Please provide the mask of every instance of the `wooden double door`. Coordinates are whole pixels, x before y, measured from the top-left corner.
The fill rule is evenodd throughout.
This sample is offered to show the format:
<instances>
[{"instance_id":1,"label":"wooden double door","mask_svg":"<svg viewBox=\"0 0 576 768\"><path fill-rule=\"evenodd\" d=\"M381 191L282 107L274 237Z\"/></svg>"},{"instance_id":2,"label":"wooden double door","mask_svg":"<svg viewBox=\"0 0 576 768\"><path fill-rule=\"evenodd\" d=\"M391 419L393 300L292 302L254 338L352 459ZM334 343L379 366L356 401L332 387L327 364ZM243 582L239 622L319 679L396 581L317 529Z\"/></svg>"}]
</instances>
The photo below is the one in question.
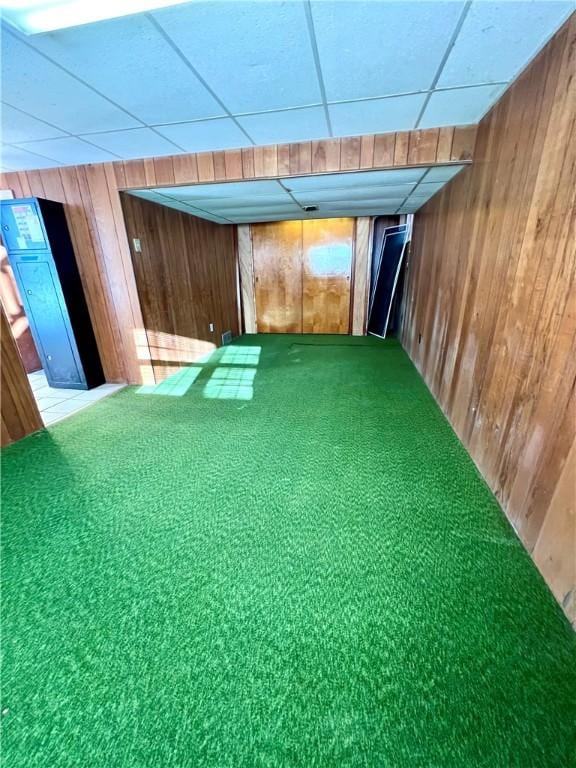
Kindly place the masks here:
<instances>
[{"instance_id":1,"label":"wooden double door","mask_svg":"<svg viewBox=\"0 0 576 768\"><path fill-rule=\"evenodd\" d=\"M348 334L350 327L351 281L354 237L354 218L287 221L252 225L252 237L254 264L256 318L258 332L281 333L319 333Z\"/></svg>"}]
</instances>

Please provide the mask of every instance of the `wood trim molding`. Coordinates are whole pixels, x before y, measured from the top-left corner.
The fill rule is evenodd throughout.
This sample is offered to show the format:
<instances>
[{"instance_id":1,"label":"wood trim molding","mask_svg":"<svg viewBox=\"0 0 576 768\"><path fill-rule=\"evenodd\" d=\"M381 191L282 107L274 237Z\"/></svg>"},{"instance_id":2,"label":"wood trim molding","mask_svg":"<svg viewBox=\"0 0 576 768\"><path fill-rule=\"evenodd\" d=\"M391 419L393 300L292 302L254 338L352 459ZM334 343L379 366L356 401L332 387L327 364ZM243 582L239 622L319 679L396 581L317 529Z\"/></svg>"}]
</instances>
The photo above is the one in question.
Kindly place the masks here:
<instances>
[{"instance_id":1,"label":"wood trim molding","mask_svg":"<svg viewBox=\"0 0 576 768\"><path fill-rule=\"evenodd\" d=\"M237 225L238 260L240 279L241 299L244 333L251 334L257 333L254 275L254 261L251 229L251 225Z\"/></svg>"},{"instance_id":2,"label":"wood trim molding","mask_svg":"<svg viewBox=\"0 0 576 768\"><path fill-rule=\"evenodd\" d=\"M365 334L367 320L370 256L370 249L372 226L372 217L357 217L356 224L353 283L353 288L351 305L352 311L351 333L355 336L361 336Z\"/></svg>"}]
</instances>

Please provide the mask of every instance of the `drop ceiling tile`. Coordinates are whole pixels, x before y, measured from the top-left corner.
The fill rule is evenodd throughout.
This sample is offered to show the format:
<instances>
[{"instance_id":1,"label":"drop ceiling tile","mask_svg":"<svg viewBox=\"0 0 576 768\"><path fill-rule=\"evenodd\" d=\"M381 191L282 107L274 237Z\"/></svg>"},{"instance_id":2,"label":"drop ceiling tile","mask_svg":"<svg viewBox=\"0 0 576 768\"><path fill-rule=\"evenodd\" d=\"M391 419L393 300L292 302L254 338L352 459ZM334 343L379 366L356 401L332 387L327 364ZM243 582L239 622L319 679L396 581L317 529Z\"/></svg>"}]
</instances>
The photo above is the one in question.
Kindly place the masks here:
<instances>
[{"instance_id":1,"label":"drop ceiling tile","mask_svg":"<svg viewBox=\"0 0 576 768\"><path fill-rule=\"evenodd\" d=\"M573 2L552 2L546 1L518 2L473 2L439 79L438 87L509 81L523 68L574 9Z\"/></svg>"},{"instance_id":2,"label":"drop ceiling tile","mask_svg":"<svg viewBox=\"0 0 576 768\"><path fill-rule=\"evenodd\" d=\"M0 147L0 164L4 167L11 170L32 170L59 166L61 164L56 161L39 156L16 147L6 146Z\"/></svg>"},{"instance_id":3,"label":"drop ceiling tile","mask_svg":"<svg viewBox=\"0 0 576 768\"><path fill-rule=\"evenodd\" d=\"M66 138L29 142L22 146L23 149L35 152L64 164L80 164L102 162L117 160L116 156L99 148L87 143L76 137L66 137Z\"/></svg>"},{"instance_id":4,"label":"drop ceiling tile","mask_svg":"<svg viewBox=\"0 0 576 768\"><path fill-rule=\"evenodd\" d=\"M148 124L179 122L224 115L225 111L144 14L133 16L62 30L32 38L33 46L78 76L105 95ZM109 126L96 126L103 129Z\"/></svg>"},{"instance_id":5,"label":"drop ceiling tile","mask_svg":"<svg viewBox=\"0 0 576 768\"><path fill-rule=\"evenodd\" d=\"M169 208L193 215L209 215L209 212L187 205L187 204L169 197L162 196L158 196L157 202Z\"/></svg>"},{"instance_id":6,"label":"drop ceiling tile","mask_svg":"<svg viewBox=\"0 0 576 768\"><path fill-rule=\"evenodd\" d=\"M436 91L432 93L421 120L418 128L426 128L477 123L505 90L504 86L498 85L486 85L480 86L442 91Z\"/></svg>"},{"instance_id":7,"label":"drop ceiling tile","mask_svg":"<svg viewBox=\"0 0 576 768\"><path fill-rule=\"evenodd\" d=\"M289 215L301 215L303 211L295 204L287 204L283 205L261 205L250 207L240 207L234 210L230 210L221 214L227 218L234 218L237 216L266 215L286 214ZM212 212L218 215L217 211ZM209 208L207 212L211 212Z\"/></svg>"},{"instance_id":8,"label":"drop ceiling tile","mask_svg":"<svg viewBox=\"0 0 576 768\"><path fill-rule=\"evenodd\" d=\"M313 139L326 138L330 135L323 107L319 106L278 112L269 112L246 116L238 117L238 121L257 145L294 142Z\"/></svg>"},{"instance_id":9,"label":"drop ceiling tile","mask_svg":"<svg viewBox=\"0 0 576 768\"><path fill-rule=\"evenodd\" d=\"M255 112L316 104L322 101L306 21L304 2L243 2L191 3L185 6L155 12L153 16L216 93L233 113Z\"/></svg>"},{"instance_id":10,"label":"drop ceiling tile","mask_svg":"<svg viewBox=\"0 0 576 768\"><path fill-rule=\"evenodd\" d=\"M237 199L244 196L255 196L273 194L282 194L282 187L274 180L260 180L258 181L233 182L202 184L175 187L157 188L158 193L174 196L181 200L189 200L209 198L221 199L226 197Z\"/></svg>"},{"instance_id":11,"label":"drop ceiling tile","mask_svg":"<svg viewBox=\"0 0 576 768\"><path fill-rule=\"evenodd\" d=\"M341 189L335 189L312 191L305 191L293 193L296 200L303 205L334 201L357 202L368 199L397 199L399 196L405 198L414 188L413 184L400 185L378 186Z\"/></svg>"},{"instance_id":12,"label":"drop ceiling tile","mask_svg":"<svg viewBox=\"0 0 576 768\"><path fill-rule=\"evenodd\" d=\"M162 197L153 190L130 190L127 194L144 199L156 201L157 198Z\"/></svg>"},{"instance_id":13,"label":"drop ceiling tile","mask_svg":"<svg viewBox=\"0 0 576 768\"><path fill-rule=\"evenodd\" d=\"M267 215L258 214L252 215L239 215L231 218L231 221L236 224L245 223L262 223L276 221L284 221L301 220L309 217L300 214L286 215L279 214Z\"/></svg>"},{"instance_id":14,"label":"drop ceiling tile","mask_svg":"<svg viewBox=\"0 0 576 768\"><path fill-rule=\"evenodd\" d=\"M355 172L295 177L282 179L282 184L288 189L298 191L306 190L341 189L353 187L361 187L402 184L418 182L422 177L426 169L422 168L375 171Z\"/></svg>"},{"instance_id":15,"label":"drop ceiling tile","mask_svg":"<svg viewBox=\"0 0 576 768\"><path fill-rule=\"evenodd\" d=\"M2 122L1 131L1 141L8 143L18 143L24 141L47 139L66 136L64 132L54 127L18 110L13 108L6 104L1 104L0 109Z\"/></svg>"},{"instance_id":16,"label":"drop ceiling tile","mask_svg":"<svg viewBox=\"0 0 576 768\"><path fill-rule=\"evenodd\" d=\"M366 101L350 102L328 105L334 136L347 136L371 133L381 133L413 129L426 99L426 94L417 94Z\"/></svg>"},{"instance_id":17,"label":"drop ceiling tile","mask_svg":"<svg viewBox=\"0 0 576 768\"><path fill-rule=\"evenodd\" d=\"M15 107L28 112L32 109L34 115L37 119L49 122L63 130L75 134L98 130L115 130L139 126L139 122L66 72L48 61L10 33L3 31L2 38L2 99Z\"/></svg>"},{"instance_id":18,"label":"drop ceiling tile","mask_svg":"<svg viewBox=\"0 0 576 768\"><path fill-rule=\"evenodd\" d=\"M400 204L390 202L379 206L362 208L352 210L347 207L326 209L324 208L320 209L319 215L328 218L350 217L369 216L376 216L394 214L397 210Z\"/></svg>"},{"instance_id":19,"label":"drop ceiling tile","mask_svg":"<svg viewBox=\"0 0 576 768\"><path fill-rule=\"evenodd\" d=\"M466 167L465 165L453 165L449 166L439 166L430 168L424 178L424 182L427 183L443 181L448 181L458 174L462 169Z\"/></svg>"},{"instance_id":20,"label":"drop ceiling tile","mask_svg":"<svg viewBox=\"0 0 576 768\"><path fill-rule=\"evenodd\" d=\"M312 11L321 64L328 100L343 100L374 97L429 89L443 57L464 6L464 2L371 2L367 0L354 0L350 2L329 2L325 0L312 0ZM368 128L362 132L372 131Z\"/></svg>"},{"instance_id":21,"label":"drop ceiling tile","mask_svg":"<svg viewBox=\"0 0 576 768\"><path fill-rule=\"evenodd\" d=\"M415 201L409 202L401 206L401 207L397 212L403 214L408 214L417 212L425 203L425 201L421 200L417 202Z\"/></svg>"},{"instance_id":22,"label":"drop ceiling tile","mask_svg":"<svg viewBox=\"0 0 576 768\"><path fill-rule=\"evenodd\" d=\"M420 198L425 198L427 199L435 194L444 186L445 186L445 182L438 182L434 183L420 183L411 195L409 199Z\"/></svg>"},{"instance_id":23,"label":"drop ceiling tile","mask_svg":"<svg viewBox=\"0 0 576 768\"><path fill-rule=\"evenodd\" d=\"M376 210L393 208L395 209L404 202L406 196L402 196L395 199L391 199L384 201L377 199L367 200L359 202L354 202L350 203L345 201L338 203L320 203L318 206L320 211L347 211L349 215L360 215L360 212L366 210Z\"/></svg>"},{"instance_id":24,"label":"drop ceiling tile","mask_svg":"<svg viewBox=\"0 0 576 768\"><path fill-rule=\"evenodd\" d=\"M217 198L204 198L196 200L196 204L208 210L219 211L224 215L227 210L233 210L245 207L253 207L273 205L293 204L292 198L286 193L283 195L259 196L215 199Z\"/></svg>"},{"instance_id":25,"label":"drop ceiling tile","mask_svg":"<svg viewBox=\"0 0 576 768\"><path fill-rule=\"evenodd\" d=\"M229 118L221 118L221 119L156 126L156 130L168 139L174 142L189 152L198 152L251 146L251 143L244 133L240 130L233 120Z\"/></svg>"},{"instance_id":26,"label":"drop ceiling tile","mask_svg":"<svg viewBox=\"0 0 576 768\"><path fill-rule=\"evenodd\" d=\"M178 151L175 145L149 128L137 128L124 131L119 131L86 135L82 137L93 144L124 159L131 159L174 154Z\"/></svg>"}]
</instances>

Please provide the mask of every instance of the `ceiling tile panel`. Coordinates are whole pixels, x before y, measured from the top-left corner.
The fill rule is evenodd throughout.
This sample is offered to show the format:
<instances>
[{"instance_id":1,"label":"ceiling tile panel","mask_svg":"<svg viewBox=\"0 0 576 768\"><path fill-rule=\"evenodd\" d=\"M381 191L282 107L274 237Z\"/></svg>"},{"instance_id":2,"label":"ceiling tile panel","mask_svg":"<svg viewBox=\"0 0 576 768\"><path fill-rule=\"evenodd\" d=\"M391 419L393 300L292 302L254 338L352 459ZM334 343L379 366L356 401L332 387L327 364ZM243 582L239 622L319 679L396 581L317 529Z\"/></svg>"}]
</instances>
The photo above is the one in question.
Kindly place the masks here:
<instances>
[{"instance_id":1,"label":"ceiling tile panel","mask_svg":"<svg viewBox=\"0 0 576 768\"><path fill-rule=\"evenodd\" d=\"M40 154L64 164L78 164L102 162L117 160L116 156L98 147L93 146L75 137L67 137L58 139L30 142L26 143L22 148Z\"/></svg>"},{"instance_id":2,"label":"ceiling tile panel","mask_svg":"<svg viewBox=\"0 0 576 768\"><path fill-rule=\"evenodd\" d=\"M0 105L1 119L1 129L2 141L9 143L17 143L23 141L38 140L62 137L66 135L64 132L27 114L24 113L5 104Z\"/></svg>"},{"instance_id":3,"label":"ceiling tile panel","mask_svg":"<svg viewBox=\"0 0 576 768\"><path fill-rule=\"evenodd\" d=\"M395 209L404 202L406 196L402 196L395 199L381 200L377 199L355 202L348 202L344 200L339 203L335 202L329 203L322 203L318 206L320 211L328 211L332 212L346 210L348 214L361 215L367 210L374 210L387 209L391 208Z\"/></svg>"},{"instance_id":4,"label":"ceiling tile panel","mask_svg":"<svg viewBox=\"0 0 576 768\"><path fill-rule=\"evenodd\" d=\"M574 3L545 0L533 2L473 2L440 77L438 87L445 87L507 81L511 80L527 63L574 9Z\"/></svg>"},{"instance_id":5,"label":"ceiling tile panel","mask_svg":"<svg viewBox=\"0 0 576 768\"><path fill-rule=\"evenodd\" d=\"M416 198L429 198L442 188L446 184L443 182L439 182L435 183L422 183L418 185L411 195L411 199Z\"/></svg>"},{"instance_id":6,"label":"ceiling tile panel","mask_svg":"<svg viewBox=\"0 0 576 768\"><path fill-rule=\"evenodd\" d=\"M399 197L405 198L411 192L414 187L411 183L406 185L402 185L380 186L338 189L334 189L311 191L293 192L294 197L301 205L315 204L321 202L340 201L359 202L366 200L377 198L380 200L387 199L396 199Z\"/></svg>"},{"instance_id":7,"label":"ceiling tile panel","mask_svg":"<svg viewBox=\"0 0 576 768\"><path fill-rule=\"evenodd\" d=\"M2 99L13 106L27 112L32 111L35 117L53 124L65 131L76 134L102 129L114 130L139 126L139 122L63 70L48 61L10 33L2 31Z\"/></svg>"},{"instance_id":8,"label":"ceiling tile panel","mask_svg":"<svg viewBox=\"0 0 576 768\"><path fill-rule=\"evenodd\" d=\"M246 196L275 195L282 194L282 188L276 180L256 180L258 181L231 182L203 184L175 187L158 188L156 191L162 194L173 196L180 200L189 200L209 198L221 199L226 198L238 199Z\"/></svg>"},{"instance_id":9,"label":"ceiling tile panel","mask_svg":"<svg viewBox=\"0 0 576 768\"><path fill-rule=\"evenodd\" d=\"M227 210L235 210L243 207L248 208L252 208L260 206L279 205L293 205L294 201L287 192L282 195L261 196L215 199L211 198L197 199L196 204L201 207L212 210L218 210L225 216Z\"/></svg>"},{"instance_id":10,"label":"ceiling tile panel","mask_svg":"<svg viewBox=\"0 0 576 768\"><path fill-rule=\"evenodd\" d=\"M251 142L231 118L222 118L221 119L166 125L160 125L156 127L157 131L166 138L174 142L188 152L198 152L252 146Z\"/></svg>"},{"instance_id":11,"label":"ceiling tile panel","mask_svg":"<svg viewBox=\"0 0 576 768\"><path fill-rule=\"evenodd\" d=\"M477 123L495 102L504 90L504 86L492 85L486 85L467 88L433 92L428 103L418 127L423 128L470 124Z\"/></svg>"},{"instance_id":12,"label":"ceiling tile panel","mask_svg":"<svg viewBox=\"0 0 576 768\"><path fill-rule=\"evenodd\" d=\"M138 128L125 131L110 132L86 135L83 138L95 145L124 159L131 159L174 154L178 151L175 145L149 128Z\"/></svg>"},{"instance_id":13,"label":"ceiling tile panel","mask_svg":"<svg viewBox=\"0 0 576 768\"><path fill-rule=\"evenodd\" d=\"M352 187L365 187L379 185L396 185L406 183L414 183L420 181L426 169L422 168L412 168L406 169L358 172L297 177L282 179L282 183L287 189L299 191L306 190L341 189Z\"/></svg>"},{"instance_id":14,"label":"ceiling tile panel","mask_svg":"<svg viewBox=\"0 0 576 768\"><path fill-rule=\"evenodd\" d=\"M462 165L452 165L450 166L439 166L430 168L424 178L424 182L428 183L440 181L448 181L458 174L466 166Z\"/></svg>"},{"instance_id":15,"label":"ceiling tile panel","mask_svg":"<svg viewBox=\"0 0 576 768\"><path fill-rule=\"evenodd\" d=\"M235 209L231 209L220 212L216 205L213 209L208 206L204 207L205 210L216 215L221 215L227 218L231 217L257 215L262 214L267 215L302 214L302 210L294 203L288 203L282 204L268 205L262 204L255 206L240 206Z\"/></svg>"},{"instance_id":16,"label":"ceiling tile panel","mask_svg":"<svg viewBox=\"0 0 576 768\"><path fill-rule=\"evenodd\" d=\"M415 94L374 100L333 104L328 105L334 136L344 136L359 135L365 133L382 133L415 128L417 120L426 98L426 94Z\"/></svg>"},{"instance_id":17,"label":"ceiling tile panel","mask_svg":"<svg viewBox=\"0 0 576 768\"><path fill-rule=\"evenodd\" d=\"M7 170L30 170L54 167L61 165L57 161L44 158L16 147L6 145L0 148L0 165Z\"/></svg>"},{"instance_id":18,"label":"ceiling tile panel","mask_svg":"<svg viewBox=\"0 0 576 768\"><path fill-rule=\"evenodd\" d=\"M464 2L372 2L368 0L354 0L350 2L330 2L326 0L312 0L312 10L316 36L328 100L344 100L375 97L429 89L450 41L464 6Z\"/></svg>"},{"instance_id":19,"label":"ceiling tile panel","mask_svg":"<svg viewBox=\"0 0 576 768\"><path fill-rule=\"evenodd\" d=\"M36 49L41 51L136 116L148 124L179 122L225 115L224 110L186 64L182 60L144 14L60 31L31 38Z\"/></svg>"},{"instance_id":20,"label":"ceiling tile panel","mask_svg":"<svg viewBox=\"0 0 576 768\"><path fill-rule=\"evenodd\" d=\"M325 115L324 108L319 106L287 111L262 113L248 116L238 117L238 121L257 145L294 142L319 138L327 138L330 134Z\"/></svg>"},{"instance_id":21,"label":"ceiling tile panel","mask_svg":"<svg viewBox=\"0 0 576 768\"><path fill-rule=\"evenodd\" d=\"M154 17L210 86L233 113L254 112L315 104L322 101L306 21L304 2L238 2L196 3L155 12Z\"/></svg>"}]
</instances>

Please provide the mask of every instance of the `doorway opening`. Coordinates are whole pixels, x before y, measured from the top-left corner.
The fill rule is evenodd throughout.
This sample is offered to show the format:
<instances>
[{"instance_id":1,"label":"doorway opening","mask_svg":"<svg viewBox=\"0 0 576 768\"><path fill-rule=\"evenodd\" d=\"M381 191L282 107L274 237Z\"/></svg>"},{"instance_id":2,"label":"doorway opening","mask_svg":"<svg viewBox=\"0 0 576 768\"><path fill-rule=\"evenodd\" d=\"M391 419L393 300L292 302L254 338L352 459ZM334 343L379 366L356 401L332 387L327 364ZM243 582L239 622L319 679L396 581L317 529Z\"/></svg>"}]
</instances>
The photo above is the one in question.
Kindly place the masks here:
<instances>
[{"instance_id":1,"label":"doorway opening","mask_svg":"<svg viewBox=\"0 0 576 768\"><path fill-rule=\"evenodd\" d=\"M44 425L49 426L86 407L124 386L105 383L104 377L62 204L38 198L13 199L5 198L1 204L2 238L0 245L0 298L38 409Z\"/></svg>"}]
</instances>

